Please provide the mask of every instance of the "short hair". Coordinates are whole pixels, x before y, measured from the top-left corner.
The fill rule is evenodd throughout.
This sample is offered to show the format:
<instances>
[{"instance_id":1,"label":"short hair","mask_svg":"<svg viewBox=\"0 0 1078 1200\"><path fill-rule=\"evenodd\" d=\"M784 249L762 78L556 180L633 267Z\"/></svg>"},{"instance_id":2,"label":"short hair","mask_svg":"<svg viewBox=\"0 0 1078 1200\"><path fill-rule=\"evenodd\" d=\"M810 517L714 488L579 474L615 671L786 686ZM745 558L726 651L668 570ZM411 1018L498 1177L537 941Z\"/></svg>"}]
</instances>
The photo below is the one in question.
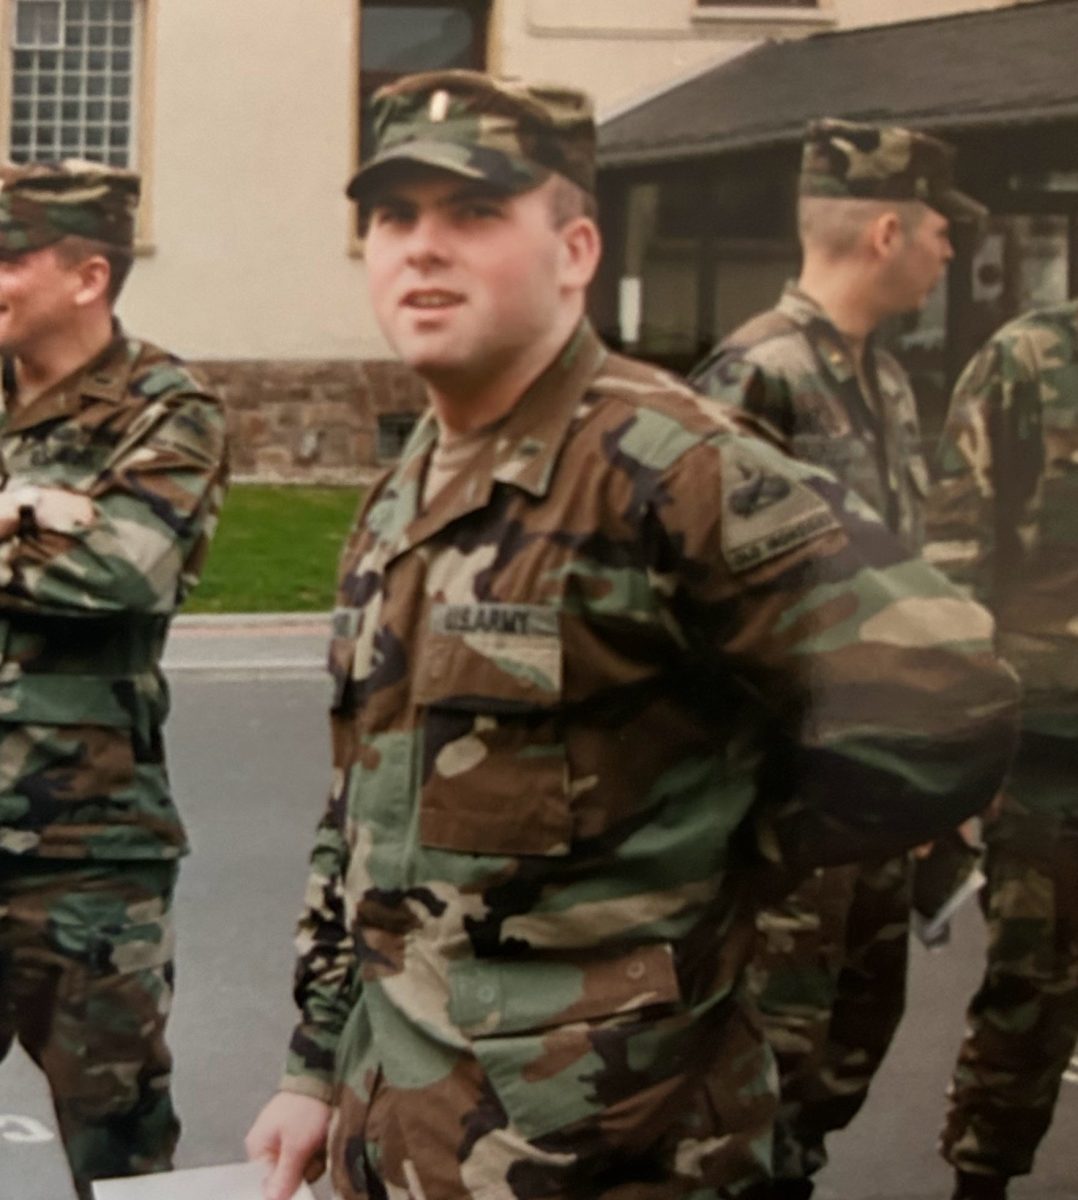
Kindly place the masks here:
<instances>
[{"instance_id":1,"label":"short hair","mask_svg":"<svg viewBox=\"0 0 1078 1200\"><path fill-rule=\"evenodd\" d=\"M908 237L915 233L929 210L921 200L889 200L843 197L839 198L812 196L800 196L798 204L798 231L803 246L811 245L832 257L844 257L852 252L865 228L886 213L894 213L899 219L903 234Z\"/></svg>"},{"instance_id":2,"label":"short hair","mask_svg":"<svg viewBox=\"0 0 1078 1200\"><path fill-rule=\"evenodd\" d=\"M596 222L598 215L598 207L594 195L559 173L553 173L551 177L552 185L549 198L551 219L555 229L559 229L578 217L585 217Z\"/></svg>"},{"instance_id":3,"label":"short hair","mask_svg":"<svg viewBox=\"0 0 1078 1200\"><path fill-rule=\"evenodd\" d=\"M52 244L57 256L65 266L74 267L94 256L104 257L109 267L109 279L107 298L110 306L116 303L133 264L133 253L131 249L75 235L69 235Z\"/></svg>"}]
</instances>

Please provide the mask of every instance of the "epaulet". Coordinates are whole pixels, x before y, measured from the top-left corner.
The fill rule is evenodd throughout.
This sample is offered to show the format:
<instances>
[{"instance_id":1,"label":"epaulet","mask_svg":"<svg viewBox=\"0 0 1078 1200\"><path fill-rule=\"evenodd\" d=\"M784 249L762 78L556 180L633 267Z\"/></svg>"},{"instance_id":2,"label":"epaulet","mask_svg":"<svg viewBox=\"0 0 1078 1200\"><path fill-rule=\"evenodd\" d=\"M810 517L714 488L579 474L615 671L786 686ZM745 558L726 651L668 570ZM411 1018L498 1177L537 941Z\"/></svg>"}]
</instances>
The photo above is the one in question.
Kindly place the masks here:
<instances>
[{"instance_id":1,"label":"epaulet","mask_svg":"<svg viewBox=\"0 0 1078 1200\"><path fill-rule=\"evenodd\" d=\"M133 365L132 374L132 387L140 394L150 399L156 399L171 393L187 396L197 396L215 404L220 404L220 400L212 392L207 382L198 371L191 367L177 356L149 342L131 339L128 344Z\"/></svg>"},{"instance_id":2,"label":"epaulet","mask_svg":"<svg viewBox=\"0 0 1078 1200\"><path fill-rule=\"evenodd\" d=\"M719 354L734 354L746 351L763 342L801 331L801 326L787 314L775 308L763 312L751 318L722 340L718 348Z\"/></svg>"}]
</instances>

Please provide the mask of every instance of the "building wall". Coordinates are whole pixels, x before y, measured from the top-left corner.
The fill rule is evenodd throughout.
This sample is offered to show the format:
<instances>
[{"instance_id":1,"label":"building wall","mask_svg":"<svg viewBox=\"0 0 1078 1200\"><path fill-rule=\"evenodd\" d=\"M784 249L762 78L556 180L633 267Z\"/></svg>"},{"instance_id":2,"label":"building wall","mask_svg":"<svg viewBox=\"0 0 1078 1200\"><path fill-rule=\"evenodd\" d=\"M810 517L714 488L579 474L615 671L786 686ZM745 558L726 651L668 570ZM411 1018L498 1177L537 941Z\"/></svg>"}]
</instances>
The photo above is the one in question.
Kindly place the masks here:
<instances>
[{"instance_id":1,"label":"building wall","mask_svg":"<svg viewBox=\"0 0 1078 1200\"><path fill-rule=\"evenodd\" d=\"M158 0L154 98L153 211L150 252L139 259L122 302L122 313L133 328L197 358L344 358L384 353L364 301L361 260L350 252L351 213L342 190L351 169L354 127L350 112L354 30L350 0Z\"/></svg>"}]
</instances>

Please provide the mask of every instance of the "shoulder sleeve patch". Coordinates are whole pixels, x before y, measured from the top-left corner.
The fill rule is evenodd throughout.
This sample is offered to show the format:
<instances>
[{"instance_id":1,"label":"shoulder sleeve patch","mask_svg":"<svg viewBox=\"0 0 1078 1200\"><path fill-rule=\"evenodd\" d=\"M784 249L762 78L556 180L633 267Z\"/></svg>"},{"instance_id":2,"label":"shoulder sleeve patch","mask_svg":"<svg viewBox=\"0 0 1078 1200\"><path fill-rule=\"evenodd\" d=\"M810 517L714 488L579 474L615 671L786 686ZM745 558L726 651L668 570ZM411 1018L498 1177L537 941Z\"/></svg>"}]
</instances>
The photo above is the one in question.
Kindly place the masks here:
<instances>
[{"instance_id":1,"label":"shoulder sleeve patch","mask_svg":"<svg viewBox=\"0 0 1078 1200\"><path fill-rule=\"evenodd\" d=\"M840 522L826 501L812 490L800 477L807 469L764 443L751 439L729 438L719 445L722 464L722 547L727 566L735 573L745 572L840 527Z\"/></svg>"}]
</instances>

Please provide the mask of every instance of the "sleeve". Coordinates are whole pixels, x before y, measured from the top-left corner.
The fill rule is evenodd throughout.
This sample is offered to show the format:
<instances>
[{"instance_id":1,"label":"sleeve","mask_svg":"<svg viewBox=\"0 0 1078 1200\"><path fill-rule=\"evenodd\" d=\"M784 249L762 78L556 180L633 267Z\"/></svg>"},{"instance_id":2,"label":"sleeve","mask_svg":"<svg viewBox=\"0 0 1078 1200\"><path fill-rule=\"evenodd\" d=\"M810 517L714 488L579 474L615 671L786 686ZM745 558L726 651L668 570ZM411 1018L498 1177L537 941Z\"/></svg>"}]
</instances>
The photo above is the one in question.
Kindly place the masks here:
<instances>
[{"instance_id":1,"label":"sleeve","mask_svg":"<svg viewBox=\"0 0 1078 1200\"><path fill-rule=\"evenodd\" d=\"M328 664L333 686L330 722L333 751L334 783L327 808L319 825L311 858L307 886L295 941L297 956L292 994L301 1015L291 1038L281 1090L303 1093L328 1102L332 1095L336 1049L341 1033L359 997L358 967L344 891L351 853L345 829L354 722L359 703L351 671L357 627L356 612L342 590L339 596L342 606L335 614ZM389 473L370 487L342 550L340 573L342 582L363 533L364 517L381 492Z\"/></svg>"},{"instance_id":2,"label":"sleeve","mask_svg":"<svg viewBox=\"0 0 1078 1200\"><path fill-rule=\"evenodd\" d=\"M894 853L953 827L989 802L1007 768L1014 740L1017 689L1013 674L993 655L991 616L920 559L910 559L888 531L826 474L757 439L735 434L716 436L683 456L667 471L653 508L666 561L674 566L674 616L690 645L720 680L734 679L748 702L759 706L767 747L758 781L760 843L766 859L799 868ZM718 503L701 506L702 480L718 481Z\"/></svg>"},{"instance_id":3,"label":"sleeve","mask_svg":"<svg viewBox=\"0 0 1078 1200\"><path fill-rule=\"evenodd\" d=\"M1037 366L1020 334L995 337L971 360L958 381L937 450L937 480L930 493L926 513L926 558L957 585L994 609L1003 572L1020 569L1021 547L1018 533L1023 511L1044 468Z\"/></svg>"},{"instance_id":4,"label":"sleeve","mask_svg":"<svg viewBox=\"0 0 1078 1200\"><path fill-rule=\"evenodd\" d=\"M328 1102L332 1096L334 1062L338 1038L356 1000L355 973L355 950L347 922L343 886L350 852L343 831L343 796L335 793L318 828L296 941L297 956L293 994L301 1016L292 1034L281 1089L306 1094Z\"/></svg>"},{"instance_id":5,"label":"sleeve","mask_svg":"<svg viewBox=\"0 0 1078 1200\"><path fill-rule=\"evenodd\" d=\"M157 398L133 421L87 492L95 507L92 523L69 534L45 529L26 537L11 537L0 543L0 608L28 609L89 617L125 611L169 613L174 610L199 577L222 502L227 479L225 419L220 404L208 396L190 393Z\"/></svg>"},{"instance_id":6,"label":"sleeve","mask_svg":"<svg viewBox=\"0 0 1078 1200\"><path fill-rule=\"evenodd\" d=\"M938 445L936 480L929 494L926 509L926 529L925 558L982 603L991 603L996 544L993 450L990 434L991 414L1002 407L1003 382L998 344L990 342L972 359L958 380Z\"/></svg>"}]
</instances>

